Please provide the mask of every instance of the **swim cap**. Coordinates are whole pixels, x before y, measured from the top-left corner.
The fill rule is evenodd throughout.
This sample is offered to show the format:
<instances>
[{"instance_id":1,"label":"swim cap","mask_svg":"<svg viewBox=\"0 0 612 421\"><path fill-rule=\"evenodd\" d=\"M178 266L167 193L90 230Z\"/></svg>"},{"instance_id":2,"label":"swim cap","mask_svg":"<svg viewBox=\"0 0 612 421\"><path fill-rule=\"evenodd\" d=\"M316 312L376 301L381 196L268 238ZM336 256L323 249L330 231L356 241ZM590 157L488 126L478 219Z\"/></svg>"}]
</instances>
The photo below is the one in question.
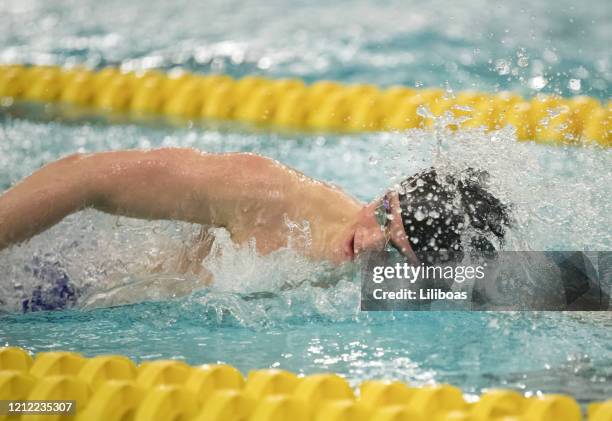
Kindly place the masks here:
<instances>
[{"instance_id":1,"label":"swim cap","mask_svg":"<svg viewBox=\"0 0 612 421\"><path fill-rule=\"evenodd\" d=\"M470 250L485 252L494 252L496 248L491 240L497 239L500 246L505 234L505 229L509 224L508 207L485 189L489 174L485 171L480 171L470 168L454 174L439 175L437 169L430 167L408 178L400 184L399 195L403 225L414 252L421 261L433 263L437 260L460 260L466 247L465 238L469 239Z\"/></svg>"}]
</instances>

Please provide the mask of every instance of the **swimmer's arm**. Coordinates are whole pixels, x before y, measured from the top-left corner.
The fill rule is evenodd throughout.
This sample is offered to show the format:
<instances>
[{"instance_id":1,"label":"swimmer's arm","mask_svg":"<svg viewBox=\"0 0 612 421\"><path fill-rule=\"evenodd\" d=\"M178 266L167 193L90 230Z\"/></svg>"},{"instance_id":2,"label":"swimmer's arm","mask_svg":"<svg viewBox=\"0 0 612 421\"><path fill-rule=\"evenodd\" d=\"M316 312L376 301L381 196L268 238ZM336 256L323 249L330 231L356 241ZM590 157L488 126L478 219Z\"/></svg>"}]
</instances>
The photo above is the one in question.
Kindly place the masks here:
<instances>
[{"instance_id":1,"label":"swimmer's arm","mask_svg":"<svg viewBox=\"0 0 612 421\"><path fill-rule=\"evenodd\" d=\"M35 172L12 188L0 195L0 250L12 244L21 242L59 222L66 216L83 208L90 202L89 191L83 183L82 175L75 171L77 162L81 159L78 155L73 155L47 165Z\"/></svg>"},{"instance_id":2,"label":"swimmer's arm","mask_svg":"<svg viewBox=\"0 0 612 421\"><path fill-rule=\"evenodd\" d=\"M249 154L206 154L190 149L171 148L148 151L118 151L84 155L73 155L45 166L0 196L0 249L25 240L47 229L71 213L89 207L114 214L146 219L171 219L207 225L230 228L241 208L247 205L264 209L269 206L274 212L282 212L287 190L291 190L292 173L282 166L269 159Z\"/></svg>"}]
</instances>

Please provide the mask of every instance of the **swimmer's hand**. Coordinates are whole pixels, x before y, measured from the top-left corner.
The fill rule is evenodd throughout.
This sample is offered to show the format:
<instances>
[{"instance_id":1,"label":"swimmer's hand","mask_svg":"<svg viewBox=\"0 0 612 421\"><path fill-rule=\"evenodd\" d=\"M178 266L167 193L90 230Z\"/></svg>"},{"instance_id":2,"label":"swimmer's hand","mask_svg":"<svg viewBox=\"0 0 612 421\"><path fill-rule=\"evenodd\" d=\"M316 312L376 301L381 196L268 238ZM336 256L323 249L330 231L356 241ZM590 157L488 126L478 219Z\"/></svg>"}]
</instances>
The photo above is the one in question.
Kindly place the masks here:
<instances>
[{"instance_id":1,"label":"swimmer's hand","mask_svg":"<svg viewBox=\"0 0 612 421\"><path fill-rule=\"evenodd\" d=\"M246 213L266 214L270 221L280 221L296 185L295 174L273 160L252 154L205 154L192 149L169 148L147 151L119 151L90 154L76 154L44 166L0 196L0 250L25 240L49 228L71 213L90 207L109 213L145 219L171 219L231 229L237 224L252 225L246 218Z\"/></svg>"}]
</instances>

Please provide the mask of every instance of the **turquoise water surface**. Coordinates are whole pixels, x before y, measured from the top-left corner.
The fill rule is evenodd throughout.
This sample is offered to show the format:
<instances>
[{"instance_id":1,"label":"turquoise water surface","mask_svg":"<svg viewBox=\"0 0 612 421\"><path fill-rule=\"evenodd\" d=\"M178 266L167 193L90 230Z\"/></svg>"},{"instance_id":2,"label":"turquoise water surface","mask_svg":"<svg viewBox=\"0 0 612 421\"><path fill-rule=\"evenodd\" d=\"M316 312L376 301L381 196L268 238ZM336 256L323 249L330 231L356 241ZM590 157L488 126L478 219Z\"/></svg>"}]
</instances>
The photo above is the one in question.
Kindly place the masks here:
<instances>
[{"instance_id":1,"label":"turquoise water surface","mask_svg":"<svg viewBox=\"0 0 612 421\"><path fill-rule=\"evenodd\" d=\"M25 244L0 252L0 345L22 346L34 352L61 349L87 354L122 353L138 361L163 358L183 359L192 364L223 361L246 371L254 368L279 367L302 373L336 371L355 384L370 378L400 379L415 384L450 382L472 395L491 387L511 387L527 393L554 392L570 393L582 402L610 398L612 387L612 320L608 313L366 313L359 310L358 267L333 269L306 261L288 249L262 257L249 248L237 249L220 230L214 247L223 252L202 262L215 275L215 286L193 292L194 279L174 272L171 259L198 235L198 227L174 222L144 222L87 211L74 215ZM608 100L611 56L608 46L612 9L606 1L591 1L586 7L570 1L554 2L460 2L291 2L175 1L122 2L9 0L0 4L0 62L119 65L128 70L182 67L193 71L300 77L310 81L324 78L389 85L441 86L449 90L473 88L489 91L513 89L529 96L539 91L589 95ZM506 247L511 250L612 250L612 151L596 148L549 147L516 141L511 127L487 135L477 130L437 134L441 147L439 155L433 134L419 131L350 135L284 133L215 123L169 124L156 120L143 123L107 116L68 118L55 107L3 105L0 109L0 192L45 163L72 152L169 146L193 147L208 151L249 151L271 156L311 176L334 183L365 202L404 176L441 160L457 166L478 166L491 172L491 188L502 199L513 204L516 226L510 231ZM31 299L42 284L59 279L69 280L72 309L23 313L24 301ZM334 280L334 286L325 289L309 286L322 278ZM308 236L302 221L296 221L295 236ZM167 261L155 276L147 269ZM278 292L286 284L301 285Z\"/></svg>"}]
</instances>

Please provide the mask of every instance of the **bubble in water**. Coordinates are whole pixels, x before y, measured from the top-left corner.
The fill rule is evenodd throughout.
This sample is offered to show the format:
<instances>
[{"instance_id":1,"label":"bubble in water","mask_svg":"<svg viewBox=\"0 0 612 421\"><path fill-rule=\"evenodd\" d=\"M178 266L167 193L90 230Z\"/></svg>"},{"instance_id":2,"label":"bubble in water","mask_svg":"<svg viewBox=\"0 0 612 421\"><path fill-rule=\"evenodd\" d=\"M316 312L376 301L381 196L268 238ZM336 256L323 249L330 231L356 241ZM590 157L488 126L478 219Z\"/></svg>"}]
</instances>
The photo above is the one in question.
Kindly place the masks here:
<instances>
[{"instance_id":1,"label":"bubble in water","mask_svg":"<svg viewBox=\"0 0 612 421\"><path fill-rule=\"evenodd\" d=\"M579 79L570 79L568 83L568 88L573 91L576 92L580 91L581 87L581 80Z\"/></svg>"},{"instance_id":2,"label":"bubble in water","mask_svg":"<svg viewBox=\"0 0 612 421\"><path fill-rule=\"evenodd\" d=\"M532 89L536 90L540 90L544 88L548 83L547 79L540 75L529 79L529 87Z\"/></svg>"},{"instance_id":3,"label":"bubble in water","mask_svg":"<svg viewBox=\"0 0 612 421\"><path fill-rule=\"evenodd\" d=\"M495 71L500 75L506 75L510 73L510 64L507 60L503 59L499 59L495 61Z\"/></svg>"},{"instance_id":4,"label":"bubble in water","mask_svg":"<svg viewBox=\"0 0 612 421\"><path fill-rule=\"evenodd\" d=\"M378 160L375 156L371 155L368 160L368 161L370 165L374 165L378 164Z\"/></svg>"}]
</instances>

